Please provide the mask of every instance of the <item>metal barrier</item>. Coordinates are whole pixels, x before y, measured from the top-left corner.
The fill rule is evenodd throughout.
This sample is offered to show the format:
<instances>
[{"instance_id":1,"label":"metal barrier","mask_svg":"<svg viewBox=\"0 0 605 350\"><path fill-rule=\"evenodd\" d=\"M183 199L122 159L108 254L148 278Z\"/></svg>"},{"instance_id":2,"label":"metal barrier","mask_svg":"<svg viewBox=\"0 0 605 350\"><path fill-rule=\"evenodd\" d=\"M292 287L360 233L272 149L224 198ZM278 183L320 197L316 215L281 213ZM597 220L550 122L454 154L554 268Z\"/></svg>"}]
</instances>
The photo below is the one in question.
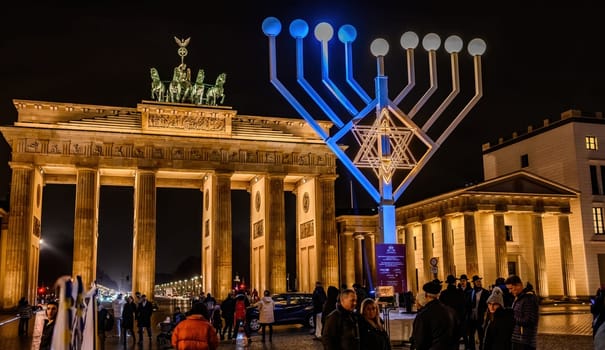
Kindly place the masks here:
<instances>
[{"instance_id":1,"label":"metal barrier","mask_svg":"<svg viewBox=\"0 0 605 350\"><path fill-rule=\"evenodd\" d=\"M20 319L20 318L17 314L17 316L1 321L0 322L0 326L3 326L12 322L16 321Z\"/></svg>"}]
</instances>

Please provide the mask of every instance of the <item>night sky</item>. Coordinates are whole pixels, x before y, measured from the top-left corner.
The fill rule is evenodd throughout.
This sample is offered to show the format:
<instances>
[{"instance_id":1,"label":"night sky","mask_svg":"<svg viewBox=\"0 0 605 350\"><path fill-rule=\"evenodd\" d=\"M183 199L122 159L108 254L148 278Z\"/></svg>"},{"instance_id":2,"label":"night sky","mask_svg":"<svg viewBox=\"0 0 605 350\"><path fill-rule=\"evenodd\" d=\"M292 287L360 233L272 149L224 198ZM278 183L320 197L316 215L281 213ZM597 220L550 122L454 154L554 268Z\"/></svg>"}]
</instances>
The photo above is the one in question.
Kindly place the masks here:
<instances>
[{"instance_id":1,"label":"night sky","mask_svg":"<svg viewBox=\"0 0 605 350\"><path fill-rule=\"evenodd\" d=\"M524 133L529 125L538 128L547 117L554 121L567 109L579 109L588 114L605 110L605 72L602 46L605 40L600 10L578 2L565 9L507 2L506 7L483 10L485 2L451 2L440 5L425 1L331 1L227 2L179 2L157 1L125 5L106 1L103 6L85 3L43 5L2 9L0 22L0 125L10 125L18 118L12 99L23 99L131 107L150 98L150 68L156 66L163 80L169 80L173 67L180 63L174 36L191 39L185 61L194 72L203 67L209 83L221 72L227 72L225 105L231 106L241 114L300 118L296 112L268 81L268 41L260 27L266 16L275 16L282 21L282 34L277 38L279 79L290 89L296 91L294 43L287 31L290 22L297 18L305 19L312 28L321 21L328 21L336 29L348 23L356 27L359 36L353 45L355 79L372 95L377 63L368 50L372 40L380 36L390 42L390 52L384 59L392 100L407 82L405 54L399 43L400 34L411 29L421 37L430 32L440 35L443 42L449 35L458 34L466 43L476 37L484 39L488 47L482 59L484 96L443 145L398 202L404 204L482 181L481 147L485 142L496 143L499 138L510 139L513 132ZM200 256L201 194L198 190L177 190L159 189L157 203L158 259L156 272L172 273L187 256ZM132 253L132 188L108 187L101 191L99 235L99 267L117 282L130 274ZM41 255L41 279L51 284L57 276L71 273L71 247L75 190L73 186L46 185L41 234L49 246ZM449 55L441 48L438 54L439 89L416 117L425 121L451 90ZM465 49L459 60L462 91L442 116L446 123L474 94L472 61ZM416 87L400 107L407 112L428 87L427 55L420 46L416 51ZM305 41L305 77L316 89L323 92L320 80L318 42L310 35ZM8 144L2 139L0 143L0 202L7 202L10 179ZM342 45L335 37L330 46L331 79L344 86ZM336 210L350 207L349 175L342 170L337 183ZM234 218L234 242L248 242L248 209L243 209L244 216ZM359 207L376 207L356 184L354 190ZM242 252L233 269L247 277L247 252ZM246 203L250 200L245 191L234 191L234 201ZM295 269L289 257L288 273ZM287 209L286 214L291 220L293 209Z\"/></svg>"}]
</instances>

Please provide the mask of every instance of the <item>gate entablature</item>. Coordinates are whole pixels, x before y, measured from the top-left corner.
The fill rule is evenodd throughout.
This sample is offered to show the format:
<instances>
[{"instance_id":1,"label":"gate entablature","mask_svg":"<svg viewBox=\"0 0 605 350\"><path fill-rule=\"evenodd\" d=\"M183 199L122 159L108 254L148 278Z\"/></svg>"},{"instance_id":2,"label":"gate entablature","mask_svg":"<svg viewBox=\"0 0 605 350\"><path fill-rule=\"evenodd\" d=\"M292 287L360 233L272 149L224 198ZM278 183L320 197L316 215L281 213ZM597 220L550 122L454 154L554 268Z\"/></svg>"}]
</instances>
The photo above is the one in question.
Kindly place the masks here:
<instances>
[{"instance_id":1,"label":"gate entablature","mask_svg":"<svg viewBox=\"0 0 605 350\"><path fill-rule=\"evenodd\" d=\"M220 170L253 174L269 172L307 175L335 173L335 158L323 143L306 124L297 119L255 116L239 116L229 107L208 108L174 105L156 102L139 104L137 109L67 103L14 100L19 113L15 126L0 127L12 150L13 161L29 163L45 168L47 174L75 175L75 166L85 166L103 169L113 177L131 177L131 172L139 167L147 167L197 173L205 171ZM328 129L331 123L327 122L322 125ZM148 121L155 118L155 122Z\"/></svg>"}]
</instances>

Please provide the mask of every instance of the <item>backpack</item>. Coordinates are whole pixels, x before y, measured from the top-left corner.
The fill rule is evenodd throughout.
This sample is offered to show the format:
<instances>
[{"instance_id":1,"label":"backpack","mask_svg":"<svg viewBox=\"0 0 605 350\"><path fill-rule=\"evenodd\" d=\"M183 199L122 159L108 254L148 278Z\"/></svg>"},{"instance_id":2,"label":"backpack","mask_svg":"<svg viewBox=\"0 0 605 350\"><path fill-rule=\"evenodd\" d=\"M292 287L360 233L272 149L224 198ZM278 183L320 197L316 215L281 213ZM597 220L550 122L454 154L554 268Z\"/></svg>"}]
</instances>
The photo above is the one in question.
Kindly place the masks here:
<instances>
[{"instance_id":1,"label":"backpack","mask_svg":"<svg viewBox=\"0 0 605 350\"><path fill-rule=\"evenodd\" d=\"M246 308L244 300L237 300L235 304L235 319L238 320L244 320L246 315Z\"/></svg>"},{"instance_id":2,"label":"backpack","mask_svg":"<svg viewBox=\"0 0 605 350\"><path fill-rule=\"evenodd\" d=\"M111 331L113 328L115 321L114 316L110 313L108 311L107 316L105 322L105 331Z\"/></svg>"}]
</instances>

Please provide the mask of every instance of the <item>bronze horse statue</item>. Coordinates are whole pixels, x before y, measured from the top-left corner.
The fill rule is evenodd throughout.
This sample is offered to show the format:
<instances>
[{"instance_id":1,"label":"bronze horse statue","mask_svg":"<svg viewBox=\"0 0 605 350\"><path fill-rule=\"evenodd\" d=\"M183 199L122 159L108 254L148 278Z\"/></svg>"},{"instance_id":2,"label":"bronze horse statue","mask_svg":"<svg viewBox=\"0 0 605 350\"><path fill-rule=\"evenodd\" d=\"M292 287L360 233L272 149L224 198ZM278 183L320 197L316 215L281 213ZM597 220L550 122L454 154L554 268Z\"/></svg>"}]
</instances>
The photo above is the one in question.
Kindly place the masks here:
<instances>
[{"instance_id":1,"label":"bronze horse statue","mask_svg":"<svg viewBox=\"0 0 605 350\"><path fill-rule=\"evenodd\" d=\"M220 73L217 78L215 85L209 88L206 94L206 103L209 105L217 105L218 103L223 104L225 96L223 87L226 81L226 73ZM220 103L219 101L220 98Z\"/></svg>"},{"instance_id":2,"label":"bronze horse statue","mask_svg":"<svg viewBox=\"0 0 605 350\"><path fill-rule=\"evenodd\" d=\"M151 76L152 80L151 87L151 97L152 99L157 101L161 101L161 102L165 100L165 92L166 88L164 84L161 80L158 72L156 68L151 68L150 71Z\"/></svg>"}]
</instances>

